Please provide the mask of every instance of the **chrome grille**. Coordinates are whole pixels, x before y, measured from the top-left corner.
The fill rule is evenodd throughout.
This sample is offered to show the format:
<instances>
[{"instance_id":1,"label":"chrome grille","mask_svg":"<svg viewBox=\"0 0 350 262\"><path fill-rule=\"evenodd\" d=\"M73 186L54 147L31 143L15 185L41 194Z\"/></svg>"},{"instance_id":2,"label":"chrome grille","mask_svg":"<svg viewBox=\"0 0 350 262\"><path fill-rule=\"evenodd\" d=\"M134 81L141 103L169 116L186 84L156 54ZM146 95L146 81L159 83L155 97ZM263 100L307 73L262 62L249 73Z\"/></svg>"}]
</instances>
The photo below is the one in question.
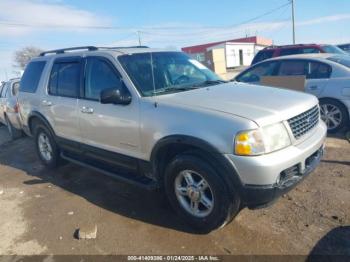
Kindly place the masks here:
<instances>
[{"instance_id":1,"label":"chrome grille","mask_svg":"<svg viewBox=\"0 0 350 262\"><path fill-rule=\"evenodd\" d=\"M319 120L319 109L317 105L309 110L288 120L288 122L295 138L297 139L299 138L308 132L312 129L318 124Z\"/></svg>"}]
</instances>

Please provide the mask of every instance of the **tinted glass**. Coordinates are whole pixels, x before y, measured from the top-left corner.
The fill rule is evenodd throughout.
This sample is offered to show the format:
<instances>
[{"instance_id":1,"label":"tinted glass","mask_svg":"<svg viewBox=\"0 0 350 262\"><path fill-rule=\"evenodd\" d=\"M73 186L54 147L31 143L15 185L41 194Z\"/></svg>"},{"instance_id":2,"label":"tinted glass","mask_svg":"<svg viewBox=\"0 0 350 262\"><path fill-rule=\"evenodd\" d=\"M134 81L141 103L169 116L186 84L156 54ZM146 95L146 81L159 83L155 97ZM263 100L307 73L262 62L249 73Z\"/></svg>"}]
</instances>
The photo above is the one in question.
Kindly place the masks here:
<instances>
[{"instance_id":1,"label":"tinted glass","mask_svg":"<svg viewBox=\"0 0 350 262\"><path fill-rule=\"evenodd\" d=\"M304 51L300 48L293 48L287 49L289 48L283 48L285 49L281 49L280 54L280 56L292 55L297 54L302 54L303 52Z\"/></svg>"},{"instance_id":2,"label":"tinted glass","mask_svg":"<svg viewBox=\"0 0 350 262\"><path fill-rule=\"evenodd\" d=\"M12 94L13 96L17 96L19 89L19 82L15 82L14 84L13 82L12 90Z\"/></svg>"},{"instance_id":3,"label":"tinted glass","mask_svg":"<svg viewBox=\"0 0 350 262\"><path fill-rule=\"evenodd\" d=\"M334 57L329 57L328 60L332 61L347 67L350 68L350 55L349 57L347 56L332 56Z\"/></svg>"},{"instance_id":4,"label":"tinted glass","mask_svg":"<svg viewBox=\"0 0 350 262\"><path fill-rule=\"evenodd\" d=\"M5 97L6 92L8 87L8 83L5 83L3 86L2 91L1 89L0 97Z\"/></svg>"},{"instance_id":5,"label":"tinted glass","mask_svg":"<svg viewBox=\"0 0 350 262\"><path fill-rule=\"evenodd\" d=\"M21 79L20 86L20 91L23 92L27 92L32 93L36 92L41 76L42 73L45 66L46 62L42 61L39 61L35 62L30 62L27 66L23 75Z\"/></svg>"},{"instance_id":6,"label":"tinted glass","mask_svg":"<svg viewBox=\"0 0 350 262\"><path fill-rule=\"evenodd\" d=\"M343 55L346 54L347 56L347 53L338 47L333 45L323 45L322 47L324 51L324 52L329 53L339 54Z\"/></svg>"},{"instance_id":7,"label":"tinted glass","mask_svg":"<svg viewBox=\"0 0 350 262\"><path fill-rule=\"evenodd\" d=\"M260 82L262 76L270 76L275 75L275 73L276 65L279 63L275 62L265 62L263 63L258 65L247 71L240 76L239 76L235 79L240 82Z\"/></svg>"},{"instance_id":8,"label":"tinted glass","mask_svg":"<svg viewBox=\"0 0 350 262\"><path fill-rule=\"evenodd\" d=\"M254 58L252 62L252 64L255 64L259 62L273 57L273 55L274 51L272 50L262 50L258 52Z\"/></svg>"},{"instance_id":9,"label":"tinted glass","mask_svg":"<svg viewBox=\"0 0 350 262\"><path fill-rule=\"evenodd\" d=\"M282 61L280 66L278 75L283 76L295 76L306 75L307 69L307 62L305 61L301 61L295 60L297 61L290 60L292 61Z\"/></svg>"},{"instance_id":10,"label":"tinted glass","mask_svg":"<svg viewBox=\"0 0 350 262\"><path fill-rule=\"evenodd\" d=\"M74 98L78 96L78 92L80 85L80 73L81 67L79 62L65 62L61 63L55 63L53 67L50 75L49 88L49 94L54 95L66 97L72 97Z\"/></svg>"},{"instance_id":11,"label":"tinted glass","mask_svg":"<svg viewBox=\"0 0 350 262\"><path fill-rule=\"evenodd\" d=\"M203 65L197 61L180 52L157 52L153 53L143 53L128 55L123 55L118 58L123 67L141 94L145 96L150 96L170 91L177 92L188 90L194 85L198 85L206 81L217 81L221 80L218 76Z\"/></svg>"},{"instance_id":12,"label":"tinted glass","mask_svg":"<svg viewBox=\"0 0 350 262\"><path fill-rule=\"evenodd\" d=\"M88 58L86 70L85 94L85 97L89 99L99 100L101 91L108 88L115 88L121 86L121 80L115 69L106 61L96 58Z\"/></svg>"},{"instance_id":13,"label":"tinted glass","mask_svg":"<svg viewBox=\"0 0 350 262\"><path fill-rule=\"evenodd\" d=\"M308 64L307 79L323 79L330 78L330 76L332 72L332 70L331 66L328 65L323 63L315 62L311 62L311 60Z\"/></svg>"}]
</instances>

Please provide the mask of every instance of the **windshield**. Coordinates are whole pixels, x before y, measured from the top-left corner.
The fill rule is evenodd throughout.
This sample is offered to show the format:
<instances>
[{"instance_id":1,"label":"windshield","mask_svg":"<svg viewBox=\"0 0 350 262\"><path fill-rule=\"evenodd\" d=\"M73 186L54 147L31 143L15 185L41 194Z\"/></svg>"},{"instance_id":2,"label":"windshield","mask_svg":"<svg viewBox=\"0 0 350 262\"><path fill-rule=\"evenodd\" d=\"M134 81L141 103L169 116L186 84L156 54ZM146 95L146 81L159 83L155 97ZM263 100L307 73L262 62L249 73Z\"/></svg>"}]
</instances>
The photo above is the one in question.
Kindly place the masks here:
<instances>
[{"instance_id":1,"label":"windshield","mask_svg":"<svg viewBox=\"0 0 350 262\"><path fill-rule=\"evenodd\" d=\"M328 60L332 61L347 67L350 68L350 56L332 56L334 57L329 57Z\"/></svg>"},{"instance_id":2,"label":"windshield","mask_svg":"<svg viewBox=\"0 0 350 262\"><path fill-rule=\"evenodd\" d=\"M182 52L156 52L152 53L138 53L130 55L122 55L117 58L133 82L136 87L143 96L150 96L174 92L184 91L219 83L223 81L214 73L196 60L192 59Z\"/></svg>"},{"instance_id":3,"label":"windshield","mask_svg":"<svg viewBox=\"0 0 350 262\"><path fill-rule=\"evenodd\" d=\"M346 54L347 56L347 53L338 47L333 45L323 45L322 47L325 52L328 53L342 54Z\"/></svg>"}]
</instances>

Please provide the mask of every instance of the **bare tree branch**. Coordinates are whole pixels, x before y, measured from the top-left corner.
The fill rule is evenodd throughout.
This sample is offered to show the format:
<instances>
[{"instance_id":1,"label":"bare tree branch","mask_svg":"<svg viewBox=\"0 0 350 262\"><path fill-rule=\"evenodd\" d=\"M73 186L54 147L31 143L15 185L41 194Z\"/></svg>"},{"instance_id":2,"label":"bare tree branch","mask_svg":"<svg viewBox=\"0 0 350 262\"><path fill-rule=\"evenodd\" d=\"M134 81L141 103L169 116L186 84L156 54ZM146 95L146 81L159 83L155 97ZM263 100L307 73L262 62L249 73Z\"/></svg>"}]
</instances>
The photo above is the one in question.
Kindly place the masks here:
<instances>
[{"instance_id":1,"label":"bare tree branch","mask_svg":"<svg viewBox=\"0 0 350 262\"><path fill-rule=\"evenodd\" d=\"M44 51L39 48L32 46L27 46L29 47L25 47L15 52L14 59L14 60L16 64L15 66L23 70L29 61L34 57L38 56L38 55Z\"/></svg>"}]
</instances>

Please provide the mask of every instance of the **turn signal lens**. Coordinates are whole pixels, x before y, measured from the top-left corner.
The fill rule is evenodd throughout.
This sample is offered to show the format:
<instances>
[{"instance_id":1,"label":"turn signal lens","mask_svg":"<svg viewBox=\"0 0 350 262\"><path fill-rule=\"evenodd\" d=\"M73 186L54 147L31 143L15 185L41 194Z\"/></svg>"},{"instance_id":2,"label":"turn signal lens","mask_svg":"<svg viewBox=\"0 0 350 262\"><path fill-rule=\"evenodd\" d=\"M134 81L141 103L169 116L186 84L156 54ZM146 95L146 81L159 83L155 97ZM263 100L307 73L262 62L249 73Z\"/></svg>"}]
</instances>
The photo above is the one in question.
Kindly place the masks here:
<instances>
[{"instance_id":1,"label":"turn signal lens","mask_svg":"<svg viewBox=\"0 0 350 262\"><path fill-rule=\"evenodd\" d=\"M263 141L262 136L259 130L252 130L250 131L246 131L238 133L235 140L235 154L248 156L249 155L256 155L263 154L265 150Z\"/></svg>"}]
</instances>

